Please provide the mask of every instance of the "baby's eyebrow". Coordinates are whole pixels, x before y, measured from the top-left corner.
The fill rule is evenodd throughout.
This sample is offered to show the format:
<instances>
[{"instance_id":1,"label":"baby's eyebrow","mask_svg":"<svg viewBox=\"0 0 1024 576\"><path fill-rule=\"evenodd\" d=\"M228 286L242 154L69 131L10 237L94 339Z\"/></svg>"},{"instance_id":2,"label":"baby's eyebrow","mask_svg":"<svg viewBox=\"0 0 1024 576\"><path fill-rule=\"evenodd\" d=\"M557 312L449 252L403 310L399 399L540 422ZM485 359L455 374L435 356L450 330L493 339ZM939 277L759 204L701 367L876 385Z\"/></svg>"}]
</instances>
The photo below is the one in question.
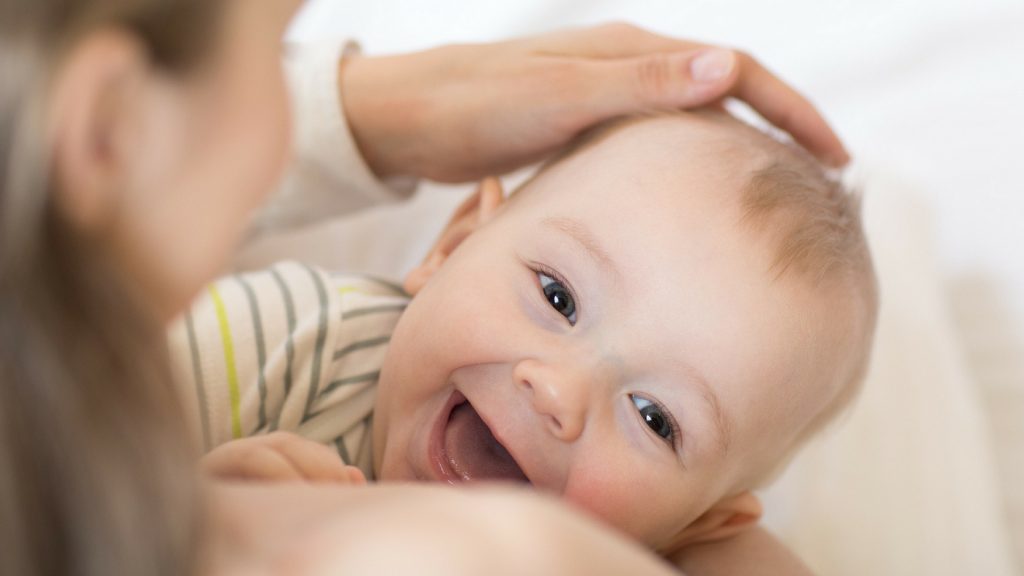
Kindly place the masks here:
<instances>
[{"instance_id":1,"label":"baby's eyebrow","mask_svg":"<svg viewBox=\"0 0 1024 576\"><path fill-rule=\"evenodd\" d=\"M597 238L583 222L569 217L549 217L542 220L542 224L567 235L583 248L596 262L616 275L620 276L614 261L600 243Z\"/></svg>"},{"instance_id":2,"label":"baby's eyebrow","mask_svg":"<svg viewBox=\"0 0 1024 576\"><path fill-rule=\"evenodd\" d=\"M718 397L714 390L703 375L692 366L687 366L687 370L699 389L701 396L707 404L712 414L717 439L723 455L729 451L731 440L731 426L729 421L726 417Z\"/></svg>"}]
</instances>

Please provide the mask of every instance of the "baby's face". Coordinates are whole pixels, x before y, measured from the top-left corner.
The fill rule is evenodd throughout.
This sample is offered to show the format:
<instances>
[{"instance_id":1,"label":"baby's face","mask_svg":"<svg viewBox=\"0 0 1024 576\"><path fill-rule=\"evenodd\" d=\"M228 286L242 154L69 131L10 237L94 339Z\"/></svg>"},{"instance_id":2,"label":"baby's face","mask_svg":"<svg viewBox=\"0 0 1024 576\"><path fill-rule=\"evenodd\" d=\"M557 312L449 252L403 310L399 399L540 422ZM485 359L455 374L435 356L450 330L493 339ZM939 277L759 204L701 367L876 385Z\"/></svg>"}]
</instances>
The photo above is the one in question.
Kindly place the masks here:
<instances>
[{"instance_id":1,"label":"baby's face","mask_svg":"<svg viewBox=\"0 0 1024 576\"><path fill-rule=\"evenodd\" d=\"M699 118L652 119L631 125L551 168L502 207L496 216L462 242L413 300L396 328L381 376L374 431L375 465L380 479L456 482L497 478L528 480L537 488L564 497L658 550L675 546L678 535L714 503L733 494L775 462L839 388L837 373L851 361L845 326L835 322L837 300L797 278L775 278L769 242L741 227L738 194L757 161L732 149L720 129Z\"/></svg>"}]
</instances>

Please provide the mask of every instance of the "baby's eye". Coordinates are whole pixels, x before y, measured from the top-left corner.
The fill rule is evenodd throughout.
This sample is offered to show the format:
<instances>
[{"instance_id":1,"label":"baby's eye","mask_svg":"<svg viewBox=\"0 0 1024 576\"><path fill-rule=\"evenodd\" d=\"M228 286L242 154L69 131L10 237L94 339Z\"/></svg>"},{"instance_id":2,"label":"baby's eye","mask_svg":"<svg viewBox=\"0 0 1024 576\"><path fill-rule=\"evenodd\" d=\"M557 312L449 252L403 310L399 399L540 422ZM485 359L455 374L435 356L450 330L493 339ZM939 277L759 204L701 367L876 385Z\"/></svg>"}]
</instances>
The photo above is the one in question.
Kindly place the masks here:
<instances>
[{"instance_id":1,"label":"baby's eye","mask_svg":"<svg viewBox=\"0 0 1024 576\"><path fill-rule=\"evenodd\" d=\"M674 445L678 434L678 427L670 412L659 403L640 396L631 394L630 398L635 406L638 410L642 419L646 425L660 437L670 444Z\"/></svg>"},{"instance_id":2,"label":"baby's eye","mask_svg":"<svg viewBox=\"0 0 1024 576\"><path fill-rule=\"evenodd\" d=\"M567 319L571 325L576 325L576 305L573 297L567 288L561 282L542 272L537 272L542 289L546 298L553 308Z\"/></svg>"}]
</instances>

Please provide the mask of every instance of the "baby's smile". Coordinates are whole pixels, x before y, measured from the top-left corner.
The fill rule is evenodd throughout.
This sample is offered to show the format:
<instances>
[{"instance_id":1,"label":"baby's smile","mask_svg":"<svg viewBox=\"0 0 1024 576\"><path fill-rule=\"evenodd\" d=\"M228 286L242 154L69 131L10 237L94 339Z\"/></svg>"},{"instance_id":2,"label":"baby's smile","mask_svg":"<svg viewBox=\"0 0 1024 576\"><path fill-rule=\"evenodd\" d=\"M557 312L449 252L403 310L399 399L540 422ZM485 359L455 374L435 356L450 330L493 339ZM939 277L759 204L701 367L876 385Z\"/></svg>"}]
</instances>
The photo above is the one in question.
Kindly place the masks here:
<instances>
[{"instance_id":1,"label":"baby's smile","mask_svg":"<svg viewBox=\"0 0 1024 576\"><path fill-rule=\"evenodd\" d=\"M529 479L505 446L495 435L491 428L461 392L455 390L440 413L428 446L428 461L432 466L431 472L434 480L455 484L462 482L483 481L507 481L529 483Z\"/></svg>"}]
</instances>

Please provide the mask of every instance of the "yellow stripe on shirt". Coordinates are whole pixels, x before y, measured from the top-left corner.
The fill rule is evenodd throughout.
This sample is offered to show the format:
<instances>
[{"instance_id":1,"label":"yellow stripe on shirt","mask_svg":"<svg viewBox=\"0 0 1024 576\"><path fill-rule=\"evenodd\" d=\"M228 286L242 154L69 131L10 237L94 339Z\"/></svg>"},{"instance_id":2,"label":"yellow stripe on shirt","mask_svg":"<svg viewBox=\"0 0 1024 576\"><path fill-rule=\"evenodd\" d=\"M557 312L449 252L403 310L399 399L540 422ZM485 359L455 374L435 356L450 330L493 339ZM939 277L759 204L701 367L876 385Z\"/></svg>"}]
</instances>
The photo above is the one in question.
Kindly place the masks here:
<instances>
[{"instance_id":1,"label":"yellow stripe on shirt","mask_svg":"<svg viewBox=\"0 0 1024 576\"><path fill-rule=\"evenodd\" d=\"M208 290L215 307L223 345L228 384L232 431L233 438L242 438L242 433L240 411L240 392L235 361L235 356L232 337L226 308L220 294L215 285L211 285Z\"/></svg>"},{"instance_id":2,"label":"yellow stripe on shirt","mask_svg":"<svg viewBox=\"0 0 1024 576\"><path fill-rule=\"evenodd\" d=\"M347 285L337 287L337 292L343 296L347 294L354 293L365 295L373 295L366 291L356 286Z\"/></svg>"}]
</instances>

